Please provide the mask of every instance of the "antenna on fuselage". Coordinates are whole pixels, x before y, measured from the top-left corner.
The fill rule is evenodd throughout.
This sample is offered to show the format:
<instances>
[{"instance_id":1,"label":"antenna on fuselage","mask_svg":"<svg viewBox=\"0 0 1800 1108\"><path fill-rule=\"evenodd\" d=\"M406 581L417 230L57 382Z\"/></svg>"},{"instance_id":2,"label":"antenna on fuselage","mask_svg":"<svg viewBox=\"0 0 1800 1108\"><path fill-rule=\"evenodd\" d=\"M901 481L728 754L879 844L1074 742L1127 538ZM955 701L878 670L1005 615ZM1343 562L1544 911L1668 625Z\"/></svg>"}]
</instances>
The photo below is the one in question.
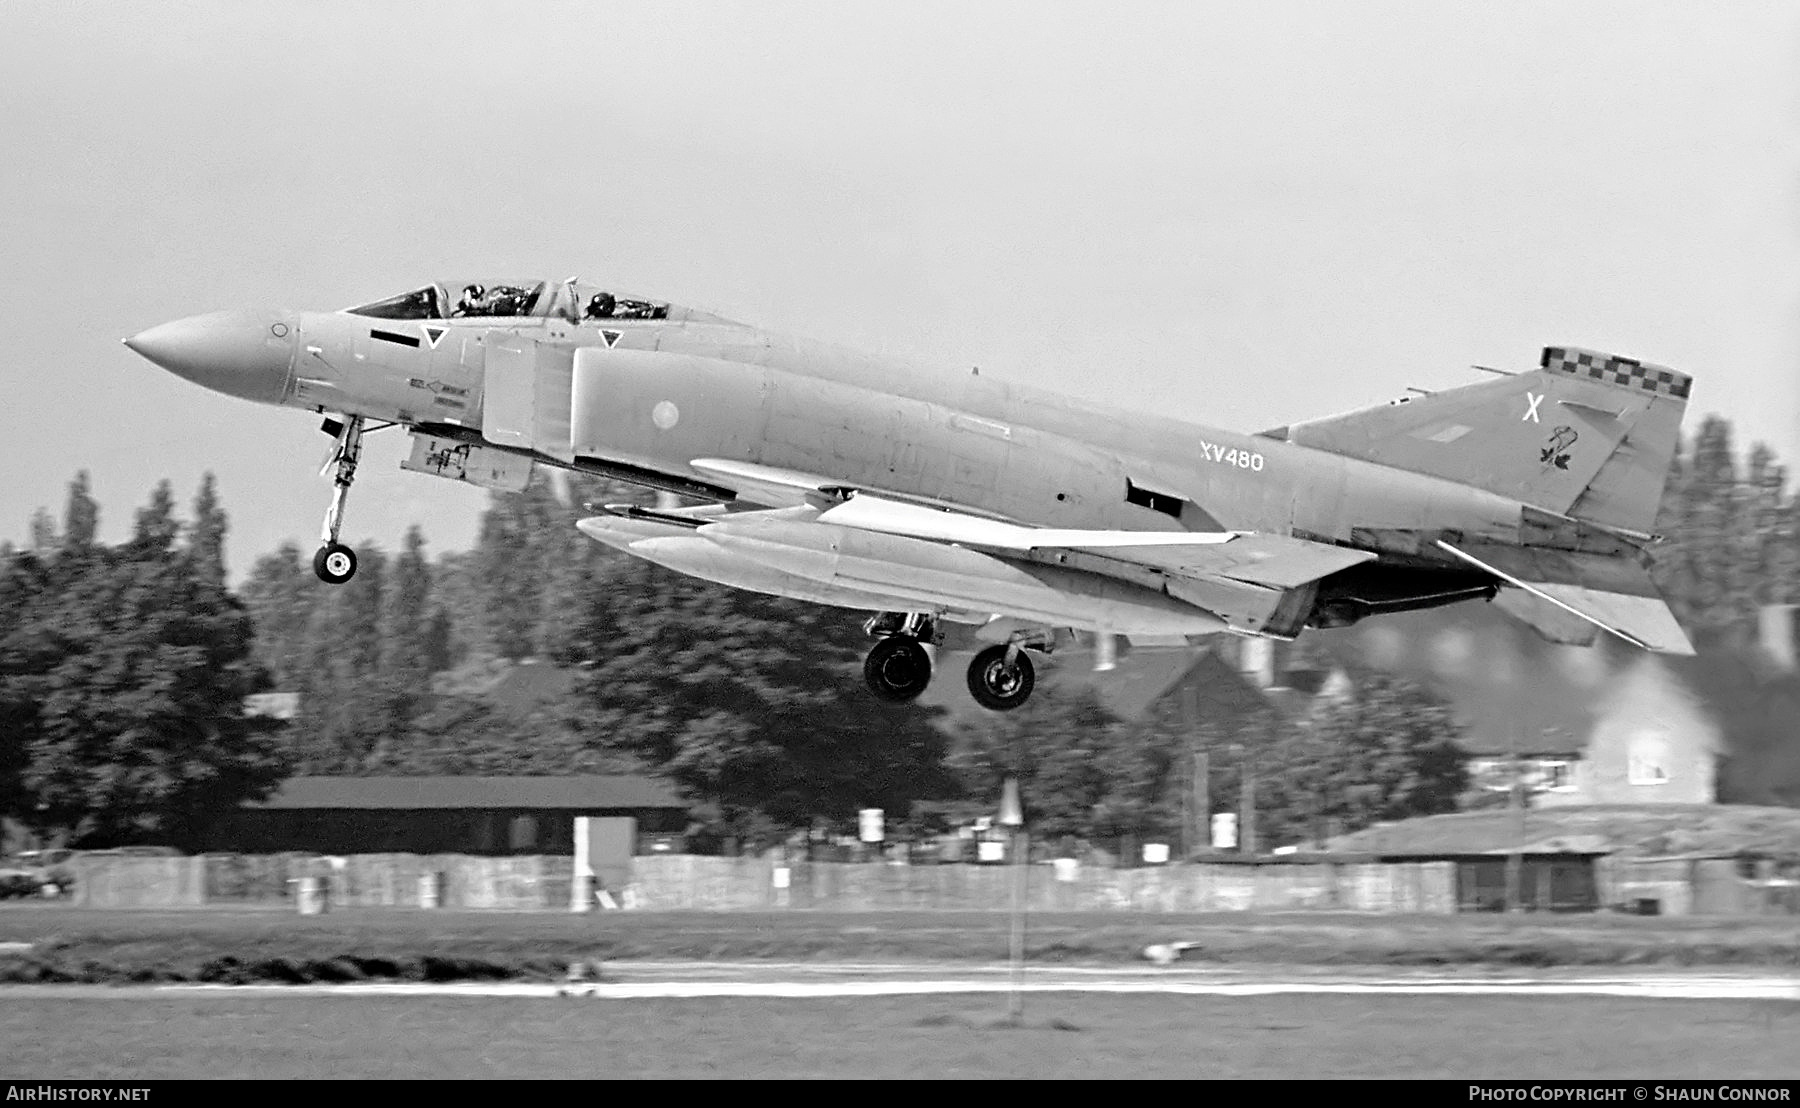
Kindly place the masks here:
<instances>
[{"instance_id":1,"label":"antenna on fuselage","mask_svg":"<svg viewBox=\"0 0 1800 1108\"><path fill-rule=\"evenodd\" d=\"M1470 365L1472 369L1479 371L1493 374L1510 376L1517 375L1515 371L1504 370L1480 365Z\"/></svg>"}]
</instances>

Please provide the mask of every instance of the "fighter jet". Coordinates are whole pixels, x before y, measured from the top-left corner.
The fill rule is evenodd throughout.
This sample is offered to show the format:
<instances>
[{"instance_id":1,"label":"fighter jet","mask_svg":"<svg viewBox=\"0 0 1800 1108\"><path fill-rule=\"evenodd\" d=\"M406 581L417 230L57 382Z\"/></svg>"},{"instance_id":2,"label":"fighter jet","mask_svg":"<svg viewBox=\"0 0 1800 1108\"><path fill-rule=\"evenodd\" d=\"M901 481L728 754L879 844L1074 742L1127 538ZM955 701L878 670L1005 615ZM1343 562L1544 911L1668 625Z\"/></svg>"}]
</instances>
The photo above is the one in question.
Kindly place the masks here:
<instances>
[{"instance_id":1,"label":"fighter jet","mask_svg":"<svg viewBox=\"0 0 1800 1108\"><path fill-rule=\"evenodd\" d=\"M161 324L124 341L166 370L223 394L323 414L335 485L313 566L321 580L341 584L355 573L356 555L338 539L365 432L398 425L413 439L403 468L496 489L523 490L539 465L598 474L669 493L662 507L604 506L577 525L596 540L656 564L729 586L871 613L864 679L877 697L900 703L920 696L947 639L977 648L966 679L974 700L993 710L1017 709L1033 693L1036 659L1060 647L1092 651L1101 669L1131 646L1197 644L1218 633L1292 640L1308 628L1344 626L1366 617L1475 600L1491 600L1556 642L1592 643L1601 629L1646 650L1691 654L1691 646L1648 576L1652 528L1691 386L1689 375L1622 356L1560 345L1544 349L1535 367L1253 434L1217 430L1151 411L1091 403L974 372L940 372L773 333L704 312L577 279L439 284L338 311L225 311ZM1130 377L1115 370L1115 392L1130 400Z\"/></svg>"}]
</instances>

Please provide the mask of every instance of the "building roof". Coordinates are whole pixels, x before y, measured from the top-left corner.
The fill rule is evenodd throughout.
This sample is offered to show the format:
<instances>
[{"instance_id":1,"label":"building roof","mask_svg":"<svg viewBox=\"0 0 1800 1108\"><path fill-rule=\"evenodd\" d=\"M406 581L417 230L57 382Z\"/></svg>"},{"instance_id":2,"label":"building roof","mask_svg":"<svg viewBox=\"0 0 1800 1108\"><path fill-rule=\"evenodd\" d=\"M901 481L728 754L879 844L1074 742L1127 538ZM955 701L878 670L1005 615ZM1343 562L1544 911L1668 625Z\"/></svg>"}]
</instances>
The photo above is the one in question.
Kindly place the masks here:
<instances>
[{"instance_id":1,"label":"building roof","mask_svg":"<svg viewBox=\"0 0 1800 1108\"><path fill-rule=\"evenodd\" d=\"M667 784L651 778L635 776L495 777L422 776L418 777L297 777L288 779L269 799L245 806L264 810L335 809L435 810L442 809L545 809L568 810L621 809L684 809L688 807Z\"/></svg>"},{"instance_id":2,"label":"building roof","mask_svg":"<svg viewBox=\"0 0 1800 1108\"><path fill-rule=\"evenodd\" d=\"M1477 724L1467 729L1457 740L1458 747L1468 755L1481 758L1578 759L1585 755L1587 738L1559 731L1522 737L1498 733L1494 728Z\"/></svg>"}]
</instances>

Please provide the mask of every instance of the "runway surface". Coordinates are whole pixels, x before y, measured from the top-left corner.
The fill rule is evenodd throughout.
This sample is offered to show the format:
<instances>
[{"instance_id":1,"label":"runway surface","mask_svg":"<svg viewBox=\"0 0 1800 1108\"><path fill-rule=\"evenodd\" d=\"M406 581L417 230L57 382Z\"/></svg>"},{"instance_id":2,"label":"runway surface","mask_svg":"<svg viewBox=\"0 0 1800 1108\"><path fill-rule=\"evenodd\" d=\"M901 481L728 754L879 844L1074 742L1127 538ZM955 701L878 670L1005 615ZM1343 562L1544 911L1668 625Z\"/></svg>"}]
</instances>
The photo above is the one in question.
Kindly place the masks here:
<instances>
[{"instance_id":1,"label":"runway surface","mask_svg":"<svg viewBox=\"0 0 1800 1108\"><path fill-rule=\"evenodd\" d=\"M320 985L21 985L0 987L0 997L342 996L587 997L599 999L738 997L813 998L900 995L1000 993L1015 987L1007 965L718 962L620 962L585 967L579 979L561 982L355 983ZM1257 996L1281 994L1614 996L1644 998L1800 1000L1800 974L1761 971L1564 969L1519 971L1469 967L1411 970L1249 966L1176 966L1091 967L1025 967L1015 986L1022 992Z\"/></svg>"}]
</instances>

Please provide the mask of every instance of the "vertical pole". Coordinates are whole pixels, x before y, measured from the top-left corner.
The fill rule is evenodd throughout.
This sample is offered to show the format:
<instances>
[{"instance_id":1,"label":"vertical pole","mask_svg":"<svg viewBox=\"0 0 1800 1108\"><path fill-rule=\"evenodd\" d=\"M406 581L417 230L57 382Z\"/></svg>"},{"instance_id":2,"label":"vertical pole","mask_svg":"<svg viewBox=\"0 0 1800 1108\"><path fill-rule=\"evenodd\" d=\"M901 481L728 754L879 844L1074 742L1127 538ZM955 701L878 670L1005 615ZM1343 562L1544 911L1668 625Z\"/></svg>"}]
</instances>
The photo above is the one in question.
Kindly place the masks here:
<instances>
[{"instance_id":1,"label":"vertical pole","mask_svg":"<svg viewBox=\"0 0 1800 1108\"><path fill-rule=\"evenodd\" d=\"M1508 805L1513 815L1513 843L1507 859L1506 882L1506 912L1511 913L1521 912L1522 849L1525 833L1522 797L1524 771L1521 749L1520 727L1516 724L1511 730L1511 768L1508 798Z\"/></svg>"},{"instance_id":2,"label":"vertical pole","mask_svg":"<svg viewBox=\"0 0 1800 1108\"><path fill-rule=\"evenodd\" d=\"M1185 862L1192 854L1191 828L1193 823L1191 809L1192 787L1191 779L1183 780L1184 775L1191 775L1192 769L1191 760L1183 759L1177 761L1175 768L1176 787L1179 793L1179 831L1176 861Z\"/></svg>"},{"instance_id":3,"label":"vertical pole","mask_svg":"<svg viewBox=\"0 0 1800 1108\"><path fill-rule=\"evenodd\" d=\"M1239 835L1240 852L1246 855L1256 855L1258 846L1256 833L1255 810L1256 771L1254 751L1246 746L1244 757L1240 800Z\"/></svg>"},{"instance_id":4,"label":"vertical pole","mask_svg":"<svg viewBox=\"0 0 1800 1108\"><path fill-rule=\"evenodd\" d=\"M1015 828L1012 835L1012 847L1015 852L1012 898L1012 918L1010 952L1010 983L1009 1018L1016 1023L1022 1021L1022 995L1020 991L1024 945L1024 910L1025 888L1028 870L1024 854L1028 846L1024 828Z\"/></svg>"},{"instance_id":5,"label":"vertical pole","mask_svg":"<svg viewBox=\"0 0 1800 1108\"><path fill-rule=\"evenodd\" d=\"M1022 1020L1022 997L1020 991L1024 945L1024 889L1028 871L1025 855L1028 845L1024 830L1023 812L1016 778L1008 777L1004 783L999 823L1010 830L1009 845L1013 853L1013 863L1009 955L1009 1019L1016 1024Z\"/></svg>"},{"instance_id":6,"label":"vertical pole","mask_svg":"<svg viewBox=\"0 0 1800 1108\"><path fill-rule=\"evenodd\" d=\"M1204 828L1205 817L1199 806L1200 791L1203 787L1199 778L1199 769L1196 759L1194 734L1196 723L1195 689L1189 684L1184 684L1181 690L1181 712L1183 748L1188 755L1184 768L1189 776L1187 787L1183 792L1181 807L1181 839L1182 861L1186 862L1198 851L1203 849L1207 841Z\"/></svg>"},{"instance_id":7,"label":"vertical pole","mask_svg":"<svg viewBox=\"0 0 1800 1108\"><path fill-rule=\"evenodd\" d=\"M1211 852L1210 823L1210 792L1209 777L1210 769L1208 755L1203 750L1193 753L1193 803L1195 814L1195 828L1200 852Z\"/></svg>"}]
</instances>

